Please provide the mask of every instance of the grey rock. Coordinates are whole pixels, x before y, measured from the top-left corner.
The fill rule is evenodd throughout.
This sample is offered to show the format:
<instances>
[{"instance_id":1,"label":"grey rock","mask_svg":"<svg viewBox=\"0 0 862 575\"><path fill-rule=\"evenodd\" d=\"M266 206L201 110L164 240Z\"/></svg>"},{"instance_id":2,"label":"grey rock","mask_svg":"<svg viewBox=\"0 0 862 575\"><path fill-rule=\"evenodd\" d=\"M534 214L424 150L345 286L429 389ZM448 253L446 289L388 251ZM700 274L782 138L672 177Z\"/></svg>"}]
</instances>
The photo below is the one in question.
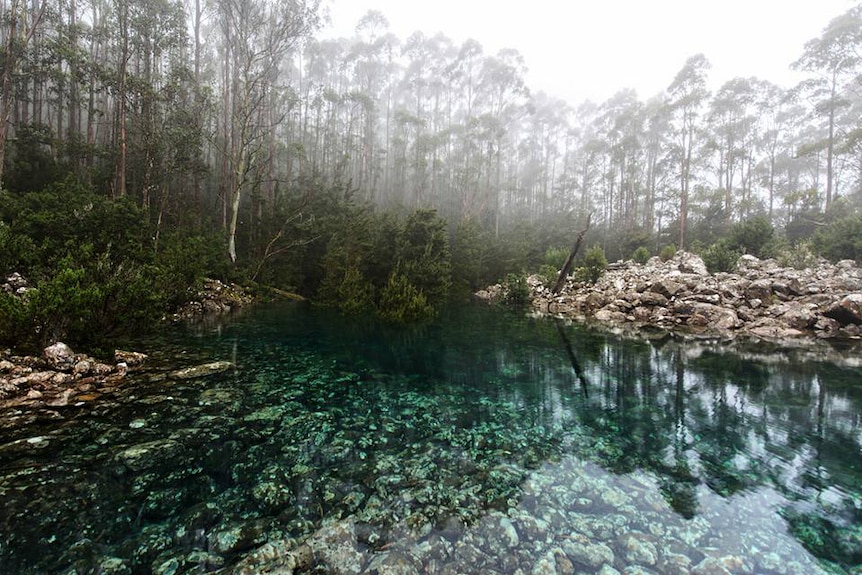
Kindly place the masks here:
<instances>
[{"instance_id":1,"label":"grey rock","mask_svg":"<svg viewBox=\"0 0 862 575\"><path fill-rule=\"evenodd\" d=\"M354 522L350 521L340 521L324 526L311 536L307 542L313 551L316 562L329 572L338 575L354 575L360 573L366 561L366 554L358 549Z\"/></svg>"},{"instance_id":2,"label":"grey rock","mask_svg":"<svg viewBox=\"0 0 862 575\"><path fill-rule=\"evenodd\" d=\"M178 370L170 373L168 377L175 379L192 379L204 377L226 371L234 367L233 362L223 361L218 361Z\"/></svg>"},{"instance_id":3,"label":"grey rock","mask_svg":"<svg viewBox=\"0 0 862 575\"><path fill-rule=\"evenodd\" d=\"M651 285L650 291L657 293L669 299L673 297L683 289L683 285L669 279L660 279Z\"/></svg>"},{"instance_id":4,"label":"grey rock","mask_svg":"<svg viewBox=\"0 0 862 575\"><path fill-rule=\"evenodd\" d=\"M686 252L678 252L677 256L678 262L678 268L680 272L705 276L709 273L705 264L700 256Z\"/></svg>"},{"instance_id":5,"label":"grey rock","mask_svg":"<svg viewBox=\"0 0 862 575\"><path fill-rule=\"evenodd\" d=\"M828 307L823 313L824 316L834 319L843 326L850 324L862 324L862 293L854 293L844 297L839 301Z\"/></svg>"},{"instance_id":6,"label":"grey rock","mask_svg":"<svg viewBox=\"0 0 862 575\"><path fill-rule=\"evenodd\" d=\"M227 527L211 533L208 537L209 550L220 555L227 555L232 554L249 549L263 542L264 536L266 531L264 522L260 521L249 521L244 523L233 525Z\"/></svg>"},{"instance_id":7,"label":"grey rock","mask_svg":"<svg viewBox=\"0 0 862 575\"><path fill-rule=\"evenodd\" d=\"M767 278L753 280L746 289L745 292L745 297L750 300L757 299L764 301L772 297L773 290L772 292L773 281Z\"/></svg>"},{"instance_id":8,"label":"grey rock","mask_svg":"<svg viewBox=\"0 0 862 575\"><path fill-rule=\"evenodd\" d=\"M62 342L56 343L43 349L43 357L50 367L55 369L71 371L75 363L75 354L69 346Z\"/></svg>"}]
</instances>

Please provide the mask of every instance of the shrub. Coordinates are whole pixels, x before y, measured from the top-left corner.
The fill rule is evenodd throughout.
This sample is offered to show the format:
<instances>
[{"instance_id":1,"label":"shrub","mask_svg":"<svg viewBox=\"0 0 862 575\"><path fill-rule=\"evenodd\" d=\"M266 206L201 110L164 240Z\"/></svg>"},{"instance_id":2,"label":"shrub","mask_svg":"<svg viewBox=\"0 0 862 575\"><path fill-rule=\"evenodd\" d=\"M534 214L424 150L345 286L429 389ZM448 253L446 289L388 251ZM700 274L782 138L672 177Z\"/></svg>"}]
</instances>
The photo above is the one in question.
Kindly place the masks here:
<instances>
[{"instance_id":1,"label":"shrub","mask_svg":"<svg viewBox=\"0 0 862 575\"><path fill-rule=\"evenodd\" d=\"M836 261L844 259L862 260L862 216L848 216L832 222L815 235L814 244L819 252L832 261Z\"/></svg>"},{"instance_id":2,"label":"shrub","mask_svg":"<svg viewBox=\"0 0 862 575\"><path fill-rule=\"evenodd\" d=\"M774 228L767 218L763 216L758 216L735 224L731 229L729 235L730 248L738 250L744 253L753 255L760 258L769 256L774 234Z\"/></svg>"},{"instance_id":3,"label":"shrub","mask_svg":"<svg viewBox=\"0 0 862 575\"><path fill-rule=\"evenodd\" d=\"M103 344L108 337L120 332L129 333L150 329L166 311L165 276L163 270L151 265L142 265L132 262L114 264L107 253L94 254L92 246L85 244L75 258L70 255L61 260L58 266L21 300L6 296L2 304L4 319L0 324L0 339L19 347L38 348L57 340L91 349Z\"/></svg>"},{"instance_id":4,"label":"shrub","mask_svg":"<svg viewBox=\"0 0 862 575\"><path fill-rule=\"evenodd\" d=\"M537 274L543 279L543 283L548 284L555 282L559 274L559 270L558 269L546 264L544 264L539 267Z\"/></svg>"},{"instance_id":5,"label":"shrub","mask_svg":"<svg viewBox=\"0 0 862 575\"><path fill-rule=\"evenodd\" d=\"M33 318L26 300L0 290L0 345L7 346L14 346L21 349L26 348L33 343Z\"/></svg>"},{"instance_id":6,"label":"shrub","mask_svg":"<svg viewBox=\"0 0 862 575\"><path fill-rule=\"evenodd\" d=\"M530 291L524 274L508 274L505 281L505 303L509 305L515 306L526 305L529 301Z\"/></svg>"},{"instance_id":7,"label":"shrub","mask_svg":"<svg viewBox=\"0 0 862 575\"><path fill-rule=\"evenodd\" d=\"M780 265L786 267L791 267L800 270L812 267L817 264L818 257L812 248L812 243L809 241L800 241L793 245L787 245L783 246L778 250L777 259Z\"/></svg>"},{"instance_id":8,"label":"shrub","mask_svg":"<svg viewBox=\"0 0 862 575\"><path fill-rule=\"evenodd\" d=\"M421 209L413 212L406 221L399 248L399 259L403 273L412 285L424 294L430 304L437 305L446 300L451 284L451 261L445 220L439 217L435 210Z\"/></svg>"},{"instance_id":9,"label":"shrub","mask_svg":"<svg viewBox=\"0 0 862 575\"><path fill-rule=\"evenodd\" d=\"M663 247L660 252L659 256L662 262L666 262L673 258L677 252L677 248L674 244L670 244Z\"/></svg>"},{"instance_id":10,"label":"shrub","mask_svg":"<svg viewBox=\"0 0 862 575\"><path fill-rule=\"evenodd\" d=\"M702 258L707 268L710 273L731 272L735 267L736 263L740 256L740 252L730 247L727 241L722 239L713 244L702 253Z\"/></svg>"},{"instance_id":11,"label":"shrub","mask_svg":"<svg viewBox=\"0 0 862 575\"><path fill-rule=\"evenodd\" d=\"M397 323L405 323L427 319L434 316L434 309L428 302L424 294L420 291L402 274L394 271L390 276L387 283L382 292L377 314L385 320Z\"/></svg>"},{"instance_id":12,"label":"shrub","mask_svg":"<svg viewBox=\"0 0 862 575\"><path fill-rule=\"evenodd\" d=\"M650 257L650 252L646 247L642 246L636 249L632 254L631 259L635 262L642 265L646 263Z\"/></svg>"},{"instance_id":13,"label":"shrub","mask_svg":"<svg viewBox=\"0 0 862 575\"><path fill-rule=\"evenodd\" d=\"M341 312L347 314L358 314L366 311L372 308L373 304L373 288L363 275L359 269L354 266L349 268L345 273L341 283L338 288L338 307Z\"/></svg>"},{"instance_id":14,"label":"shrub","mask_svg":"<svg viewBox=\"0 0 862 575\"><path fill-rule=\"evenodd\" d=\"M607 268L608 264L605 254L602 248L597 245L587 251L584 257L584 265L576 271L576 279L590 283L595 283L602 275Z\"/></svg>"},{"instance_id":15,"label":"shrub","mask_svg":"<svg viewBox=\"0 0 862 575\"><path fill-rule=\"evenodd\" d=\"M563 266L569 254L569 250L565 248L548 248L545 253L544 260L544 264L552 267L557 270L560 270Z\"/></svg>"}]
</instances>

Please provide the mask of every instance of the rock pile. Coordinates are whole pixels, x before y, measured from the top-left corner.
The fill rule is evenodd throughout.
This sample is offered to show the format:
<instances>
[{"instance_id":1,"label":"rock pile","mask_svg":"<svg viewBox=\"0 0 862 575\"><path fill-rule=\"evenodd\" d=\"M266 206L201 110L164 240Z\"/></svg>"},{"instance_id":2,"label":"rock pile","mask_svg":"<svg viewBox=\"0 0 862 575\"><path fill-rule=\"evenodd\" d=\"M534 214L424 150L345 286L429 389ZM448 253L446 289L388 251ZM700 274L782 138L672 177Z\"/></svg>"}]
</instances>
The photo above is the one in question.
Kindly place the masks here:
<instances>
[{"instance_id":1,"label":"rock pile","mask_svg":"<svg viewBox=\"0 0 862 575\"><path fill-rule=\"evenodd\" d=\"M105 363L83 354L75 354L67 344L59 342L44 349L41 357L25 356L14 356L8 351L0 353L0 410L27 405L45 405L51 407L62 407L72 403L93 401L111 388L116 387L129 369L141 365L148 357L141 353L116 350L113 363Z\"/></svg>"},{"instance_id":2,"label":"rock pile","mask_svg":"<svg viewBox=\"0 0 862 575\"><path fill-rule=\"evenodd\" d=\"M773 259L762 260L746 254L739 259L734 273L710 274L699 256L681 251L665 263L655 256L642 266L631 261L612 264L596 284L577 283L570 279L559 295L552 295L548 281L538 276L528 278L533 309L540 312L609 324L659 328L728 336L744 334L775 340L808 336L823 338L855 338L862 335L862 270L850 259L833 264L821 259L816 266L802 270L782 267ZM503 287L494 286L475 295L489 301L502 297Z\"/></svg>"},{"instance_id":3,"label":"rock pile","mask_svg":"<svg viewBox=\"0 0 862 575\"><path fill-rule=\"evenodd\" d=\"M31 288L28 281L22 276L18 272L14 272L6 277L0 286L0 290L23 297Z\"/></svg>"},{"instance_id":4,"label":"rock pile","mask_svg":"<svg viewBox=\"0 0 862 575\"><path fill-rule=\"evenodd\" d=\"M206 279L202 287L189 302L182 306L173 316L174 321L188 320L208 315L228 313L250 304L254 301L254 297L246 290L235 284L226 284L216 279Z\"/></svg>"}]
</instances>

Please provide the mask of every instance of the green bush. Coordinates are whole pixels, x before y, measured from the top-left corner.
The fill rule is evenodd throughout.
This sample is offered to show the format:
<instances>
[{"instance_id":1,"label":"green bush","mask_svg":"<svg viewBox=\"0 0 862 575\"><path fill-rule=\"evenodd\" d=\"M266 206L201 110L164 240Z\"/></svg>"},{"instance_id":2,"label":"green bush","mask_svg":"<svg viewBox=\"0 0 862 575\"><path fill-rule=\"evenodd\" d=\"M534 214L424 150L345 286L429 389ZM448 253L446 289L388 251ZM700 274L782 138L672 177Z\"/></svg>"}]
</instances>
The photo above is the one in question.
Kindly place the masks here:
<instances>
[{"instance_id":1,"label":"green bush","mask_svg":"<svg viewBox=\"0 0 862 575\"><path fill-rule=\"evenodd\" d=\"M774 228L767 218L763 216L758 216L733 225L729 234L729 247L746 254L751 254L758 258L769 257L771 253L772 242L774 234Z\"/></svg>"},{"instance_id":2,"label":"green bush","mask_svg":"<svg viewBox=\"0 0 862 575\"><path fill-rule=\"evenodd\" d=\"M491 283L493 276L488 275L488 266L491 261L490 250L493 240L489 233L476 221L471 219L461 222L456 229L451 250L452 286L453 296L462 299L469 299L471 294Z\"/></svg>"},{"instance_id":3,"label":"green bush","mask_svg":"<svg viewBox=\"0 0 862 575\"><path fill-rule=\"evenodd\" d=\"M338 288L338 304L339 310L343 313L353 315L359 314L367 311L373 308L373 288L356 266L349 268L345 273L341 283Z\"/></svg>"},{"instance_id":4,"label":"green bush","mask_svg":"<svg viewBox=\"0 0 862 575\"><path fill-rule=\"evenodd\" d=\"M569 249L565 248L548 248L545 253L544 258L544 264L552 267L557 270L561 270L569 254Z\"/></svg>"},{"instance_id":5,"label":"green bush","mask_svg":"<svg viewBox=\"0 0 862 575\"><path fill-rule=\"evenodd\" d=\"M832 261L847 259L862 261L862 216L849 216L835 220L830 223L816 234L814 238L814 245L819 252Z\"/></svg>"},{"instance_id":6,"label":"green bush","mask_svg":"<svg viewBox=\"0 0 862 575\"><path fill-rule=\"evenodd\" d=\"M38 348L33 345L33 318L26 298L18 297L0 290L0 346L14 346L20 350L34 351Z\"/></svg>"},{"instance_id":7,"label":"green bush","mask_svg":"<svg viewBox=\"0 0 862 575\"><path fill-rule=\"evenodd\" d=\"M431 306L439 305L446 301L451 283L451 261L445 220L439 217L435 210L421 209L415 211L408 217L401 238L398 257L402 272L413 286L424 294Z\"/></svg>"},{"instance_id":8,"label":"green bush","mask_svg":"<svg viewBox=\"0 0 862 575\"><path fill-rule=\"evenodd\" d=\"M663 247L660 252L659 256L662 262L666 262L670 260L676 255L677 249L674 244L670 244Z\"/></svg>"},{"instance_id":9,"label":"green bush","mask_svg":"<svg viewBox=\"0 0 862 575\"><path fill-rule=\"evenodd\" d=\"M636 249L632 254L631 259L635 262L642 265L646 263L650 259L650 254L649 250L645 247L641 246Z\"/></svg>"},{"instance_id":10,"label":"green bush","mask_svg":"<svg viewBox=\"0 0 862 575\"><path fill-rule=\"evenodd\" d=\"M545 285L552 284L556 281L559 274L559 269L552 266L546 264L542 264L539 268L537 273L542 279Z\"/></svg>"},{"instance_id":11,"label":"green bush","mask_svg":"<svg viewBox=\"0 0 862 575\"><path fill-rule=\"evenodd\" d=\"M602 248L598 246L594 246L587 251L584 257L583 266L577 269L575 276L578 281L583 281L589 283L593 283L597 282L607 268L608 264L605 254Z\"/></svg>"},{"instance_id":12,"label":"green bush","mask_svg":"<svg viewBox=\"0 0 862 575\"><path fill-rule=\"evenodd\" d=\"M81 246L77 257L69 256L61 260L56 270L45 277L22 299L6 296L3 303L4 319L0 324L0 340L19 348L37 349L54 341L62 340L72 345L92 349L103 344L108 337L120 333L132 333L151 329L167 309L164 271L154 266L138 264L134 262L113 263L107 253L95 254L91 245Z\"/></svg>"},{"instance_id":13,"label":"green bush","mask_svg":"<svg viewBox=\"0 0 862 575\"><path fill-rule=\"evenodd\" d=\"M530 298L530 291L524 274L508 274L504 283L505 293L505 302L507 305L518 306L524 305L528 303Z\"/></svg>"},{"instance_id":14,"label":"green bush","mask_svg":"<svg viewBox=\"0 0 862 575\"><path fill-rule=\"evenodd\" d=\"M382 292L377 314L385 320L396 323L406 323L428 319L434 316L435 311L423 293L416 288L404 275L398 272L393 272Z\"/></svg>"},{"instance_id":15,"label":"green bush","mask_svg":"<svg viewBox=\"0 0 862 575\"><path fill-rule=\"evenodd\" d=\"M803 240L793 245L784 245L778 248L776 258L780 265L784 267L790 267L801 270L815 266L819 259L812 247L812 242Z\"/></svg>"},{"instance_id":16,"label":"green bush","mask_svg":"<svg viewBox=\"0 0 862 575\"><path fill-rule=\"evenodd\" d=\"M730 247L727 240L722 239L713 244L702 253L702 258L707 268L710 273L729 272L733 271L740 256L740 252Z\"/></svg>"}]
</instances>

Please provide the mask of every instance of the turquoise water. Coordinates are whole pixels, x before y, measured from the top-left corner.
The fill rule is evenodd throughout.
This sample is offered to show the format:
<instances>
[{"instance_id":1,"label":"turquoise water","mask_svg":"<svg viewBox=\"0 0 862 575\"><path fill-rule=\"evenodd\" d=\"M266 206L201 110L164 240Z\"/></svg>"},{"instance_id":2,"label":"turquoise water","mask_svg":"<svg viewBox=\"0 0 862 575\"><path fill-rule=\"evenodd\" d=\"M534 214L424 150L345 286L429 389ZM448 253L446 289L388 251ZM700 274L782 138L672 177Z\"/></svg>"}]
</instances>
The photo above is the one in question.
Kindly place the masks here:
<instances>
[{"instance_id":1,"label":"turquoise water","mask_svg":"<svg viewBox=\"0 0 862 575\"><path fill-rule=\"evenodd\" d=\"M230 320L178 329L162 338L129 344L152 355L148 366L113 393L74 406L7 413L0 443L0 574L278 572L262 555L295 552L306 540L314 551L315 572L446 573L782 573L857 572L862 570L862 374L853 349L808 350L667 337L629 339L577 325L483 307L453 308L429 325L397 328L297 304L261 306ZM232 361L236 368L197 380L171 378L171 370L218 360Z\"/></svg>"}]
</instances>

